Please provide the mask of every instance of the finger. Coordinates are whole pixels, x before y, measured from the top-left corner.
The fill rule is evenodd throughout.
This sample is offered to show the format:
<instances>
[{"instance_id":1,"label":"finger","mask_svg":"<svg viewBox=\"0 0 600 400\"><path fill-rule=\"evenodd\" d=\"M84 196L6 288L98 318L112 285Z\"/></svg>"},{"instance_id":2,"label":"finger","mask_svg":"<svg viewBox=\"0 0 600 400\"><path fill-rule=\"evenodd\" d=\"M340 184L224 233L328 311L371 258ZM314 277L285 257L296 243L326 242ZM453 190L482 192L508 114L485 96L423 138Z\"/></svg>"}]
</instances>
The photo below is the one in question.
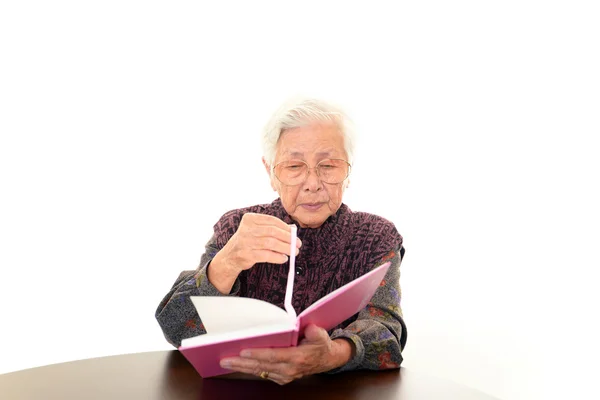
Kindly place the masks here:
<instances>
[{"instance_id":1,"label":"finger","mask_svg":"<svg viewBox=\"0 0 600 400\"><path fill-rule=\"evenodd\" d=\"M246 213L242 218L242 220L250 221L251 224L256 225L250 230L254 230L260 227L267 228L266 232L262 232L262 236L274 236L287 243L291 243L291 225L287 224L278 218L270 215L253 213ZM296 243L297 247L301 247L301 240L297 237Z\"/></svg>"},{"instance_id":2,"label":"finger","mask_svg":"<svg viewBox=\"0 0 600 400\"><path fill-rule=\"evenodd\" d=\"M313 324L309 324L306 328L304 332L304 337L300 343L303 344L314 344L324 342L330 340L326 330L317 326Z\"/></svg>"},{"instance_id":3,"label":"finger","mask_svg":"<svg viewBox=\"0 0 600 400\"><path fill-rule=\"evenodd\" d=\"M289 247L291 240L291 235L289 229L288 231L284 230L277 226L271 225L258 225L250 228L249 230L252 236L259 238L273 238L278 240L284 243ZM296 247L299 248L301 247L302 243L300 239L296 237Z\"/></svg>"},{"instance_id":4,"label":"finger","mask_svg":"<svg viewBox=\"0 0 600 400\"><path fill-rule=\"evenodd\" d=\"M287 231L289 236L289 232L291 232L291 227L283 221L277 217L265 214L251 213L246 213L242 218L250 221L257 225L272 225L278 227L283 230Z\"/></svg>"},{"instance_id":5,"label":"finger","mask_svg":"<svg viewBox=\"0 0 600 400\"><path fill-rule=\"evenodd\" d=\"M275 237L271 236L260 236L260 232L254 232L252 237L243 239L246 244L245 246L252 250L267 250L287 255L291 255L290 249L291 250L289 242L285 242ZM298 247L296 247L295 254L298 254Z\"/></svg>"},{"instance_id":6,"label":"finger","mask_svg":"<svg viewBox=\"0 0 600 400\"><path fill-rule=\"evenodd\" d=\"M266 379L261 376L261 372L268 372L268 376L267 380L270 380L280 385L283 385L293 381L293 378L279 373L274 371L268 371L267 369L261 370L253 368L243 367L235 367L231 366L233 367L225 368L233 372L238 372L249 375L253 375L261 379Z\"/></svg>"},{"instance_id":7,"label":"finger","mask_svg":"<svg viewBox=\"0 0 600 400\"><path fill-rule=\"evenodd\" d=\"M283 264L288 261L288 256L281 253L268 250L254 250L253 253L255 263L262 263Z\"/></svg>"},{"instance_id":8,"label":"finger","mask_svg":"<svg viewBox=\"0 0 600 400\"><path fill-rule=\"evenodd\" d=\"M283 348L273 349L269 348L261 349L245 349L240 352L240 357L245 359L254 360L262 363L275 364L288 364L293 362L294 357L298 351L297 348L291 347L293 348Z\"/></svg>"},{"instance_id":9,"label":"finger","mask_svg":"<svg viewBox=\"0 0 600 400\"><path fill-rule=\"evenodd\" d=\"M291 255L291 251L290 244L282 242L276 239L272 238L257 238L248 244L250 248L256 250L267 250L286 255L287 256ZM295 250L295 254L298 254L299 250L297 247Z\"/></svg>"},{"instance_id":10,"label":"finger","mask_svg":"<svg viewBox=\"0 0 600 400\"><path fill-rule=\"evenodd\" d=\"M223 368L228 369L234 371L246 373L259 376L261 372L266 371L270 373L280 373L281 365L261 362L258 360L253 358L233 357L229 357L221 360L219 365Z\"/></svg>"},{"instance_id":11,"label":"finger","mask_svg":"<svg viewBox=\"0 0 600 400\"><path fill-rule=\"evenodd\" d=\"M235 371L257 375L254 373L259 367L259 361L251 359L247 359L240 357L228 357L220 360L220 367L234 371Z\"/></svg>"},{"instance_id":12,"label":"finger","mask_svg":"<svg viewBox=\"0 0 600 400\"><path fill-rule=\"evenodd\" d=\"M284 385L293 381L294 379L291 377L272 372L270 372L267 379L272 381L280 385Z\"/></svg>"},{"instance_id":13,"label":"finger","mask_svg":"<svg viewBox=\"0 0 600 400\"><path fill-rule=\"evenodd\" d=\"M221 367L233 371L260 377L262 372L268 372L268 379L273 381L281 385L291 382L295 378L280 372L286 369L284 364L265 364L252 359L242 359L238 357L233 357L221 360Z\"/></svg>"},{"instance_id":14,"label":"finger","mask_svg":"<svg viewBox=\"0 0 600 400\"><path fill-rule=\"evenodd\" d=\"M272 381L280 385L284 385L294 380L294 378L289 376L284 375L276 372L268 371L265 370L265 372L269 372L268 377L267 379ZM262 378L259 373L257 376Z\"/></svg>"}]
</instances>

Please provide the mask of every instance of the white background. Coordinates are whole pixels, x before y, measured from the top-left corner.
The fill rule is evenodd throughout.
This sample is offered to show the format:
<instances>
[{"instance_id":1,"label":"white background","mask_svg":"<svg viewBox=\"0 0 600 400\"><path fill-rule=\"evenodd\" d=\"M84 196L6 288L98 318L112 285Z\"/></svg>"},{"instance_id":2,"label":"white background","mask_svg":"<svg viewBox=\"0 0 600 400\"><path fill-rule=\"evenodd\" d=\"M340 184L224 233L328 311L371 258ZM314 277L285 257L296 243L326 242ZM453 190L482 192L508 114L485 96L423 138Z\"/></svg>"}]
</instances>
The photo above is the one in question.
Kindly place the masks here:
<instances>
[{"instance_id":1,"label":"white background","mask_svg":"<svg viewBox=\"0 0 600 400\"><path fill-rule=\"evenodd\" d=\"M290 94L318 95L344 105L359 127L358 154L345 202L354 210L373 212L392 220L404 236L407 253L402 267L403 307L409 331L404 367L442 377L505 399L589 398L597 376L597 283L599 228L598 204L600 80L600 16L592 1L482 1L364 2L185 2L123 1L2 2L0 12L0 373L69 360L123 353L169 349L154 318L154 310L181 270L195 269L216 220L228 210L275 199L260 161L259 133L274 109Z\"/></svg>"}]
</instances>

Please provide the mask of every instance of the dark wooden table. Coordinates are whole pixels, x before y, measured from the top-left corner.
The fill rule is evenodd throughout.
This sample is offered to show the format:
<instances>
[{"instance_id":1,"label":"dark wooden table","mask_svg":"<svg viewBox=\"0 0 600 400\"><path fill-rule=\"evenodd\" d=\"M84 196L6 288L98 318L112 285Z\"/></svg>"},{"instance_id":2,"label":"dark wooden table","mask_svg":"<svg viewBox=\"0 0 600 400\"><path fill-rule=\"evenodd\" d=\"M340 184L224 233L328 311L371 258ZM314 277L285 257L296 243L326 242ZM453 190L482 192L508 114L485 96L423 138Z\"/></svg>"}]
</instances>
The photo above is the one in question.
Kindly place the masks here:
<instances>
[{"instance_id":1,"label":"dark wooden table","mask_svg":"<svg viewBox=\"0 0 600 400\"><path fill-rule=\"evenodd\" d=\"M494 399L482 393L450 382L418 374L405 369L385 371L358 371L333 375L313 376L296 381L284 386L280 386L270 381L245 379L213 378L203 380L178 351L162 351L96 358L51 365L0 375L0 398L8 400L48 400L141 399L145 400L160 399L172 400L205 399L267 399L290 400L347 399L384 400L388 399L421 400L453 399L460 400L489 400Z\"/></svg>"}]
</instances>

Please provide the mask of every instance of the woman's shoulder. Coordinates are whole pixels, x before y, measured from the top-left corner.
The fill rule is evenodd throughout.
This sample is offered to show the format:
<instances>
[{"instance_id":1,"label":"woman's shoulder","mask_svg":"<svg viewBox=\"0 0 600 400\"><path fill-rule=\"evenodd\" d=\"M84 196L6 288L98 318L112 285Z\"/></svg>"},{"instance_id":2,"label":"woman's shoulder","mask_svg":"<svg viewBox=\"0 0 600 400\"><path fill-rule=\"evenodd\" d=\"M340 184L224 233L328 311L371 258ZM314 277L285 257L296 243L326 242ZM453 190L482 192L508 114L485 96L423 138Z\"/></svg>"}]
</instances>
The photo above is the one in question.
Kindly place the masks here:
<instances>
[{"instance_id":1,"label":"woman's shoulder","mask_svg":"<svg viewBox=\"0 0 600 400\"><path fill-rule=\"evenodd\" d=\"M379 243L387 247L398 247L402 245L403 239L396 226L392 221L380 215L367 212L347 210L345 224L349 226L352 231L352 236L358 240L365 240L374 244Z\"/></svg>"},{"instance_id":2,"label":"woman's shoulder","mask_svg":"<svg viewBox=\"0 0 600 400\"><path fill-rule=\"evenodd\" d=\"M346 210L344 214L346 217L348 223L355 228L359 228L371 230L386 230L391 229L396 230L395 224L390 220L380 215L367 212L359 211L351 211L346 205Z\"/></svg>"}]
</instances>

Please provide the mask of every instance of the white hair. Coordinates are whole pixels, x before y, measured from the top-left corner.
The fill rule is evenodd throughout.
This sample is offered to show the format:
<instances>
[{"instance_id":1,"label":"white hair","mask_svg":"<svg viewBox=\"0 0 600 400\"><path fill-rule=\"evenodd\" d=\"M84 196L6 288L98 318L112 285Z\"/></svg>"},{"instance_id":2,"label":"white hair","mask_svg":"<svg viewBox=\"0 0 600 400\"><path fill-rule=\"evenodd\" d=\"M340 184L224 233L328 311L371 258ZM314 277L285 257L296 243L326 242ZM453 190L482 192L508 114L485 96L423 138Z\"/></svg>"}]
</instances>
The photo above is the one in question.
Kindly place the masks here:
<instances>
[{"instance_id":1,"label":"white hair","mask_svg":"<svg viewBox=\"0 0 600 400\"><path fill-rule=\"evenodd\" d=\"M343 135L344 147L348 158L348 162L352 164L354 156L354 134L353 123L342 109L337 106L319 99L302 97L294 97L284 102L275 112L264 128L262 141L263 155L267 164L272 167L275 160L277 148L277 144L281 134L287 130L298 128L310 125L314 123L331 123L335 125Z\"/></svg>"}]
</instances>

